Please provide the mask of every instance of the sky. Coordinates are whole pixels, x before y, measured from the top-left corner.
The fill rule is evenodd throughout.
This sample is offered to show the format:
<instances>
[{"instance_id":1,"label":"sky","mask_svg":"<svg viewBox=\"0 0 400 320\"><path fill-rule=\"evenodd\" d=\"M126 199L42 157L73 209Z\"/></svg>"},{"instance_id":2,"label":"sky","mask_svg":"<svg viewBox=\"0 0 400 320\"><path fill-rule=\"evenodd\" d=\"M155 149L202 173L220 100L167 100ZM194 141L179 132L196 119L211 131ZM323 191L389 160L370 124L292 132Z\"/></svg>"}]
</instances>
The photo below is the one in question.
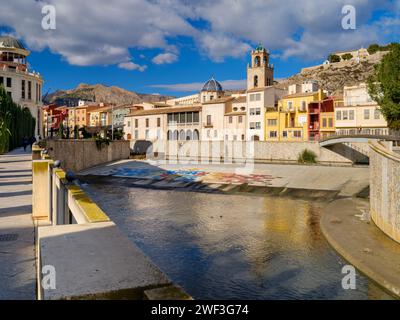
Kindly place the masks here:
<instances>
[{"instance_id":1,"label":"sky","mask_svg":"<svg viewBox=\"0 0 400 320\"><path fill-rule=\"evenodd\" d=\"M322 63L331 52L368 46L372 43L386 44L395 41L400 43L400 0L196 0L33 0L0 0L0 34L13 36L21 40L31 52L29 59L30 68L41 73L45 81L43 92L75 88L79 83L114 85L140 93L151 93L178 96L190 94L200 90L203 83L213 76L227 89L244 89L247 65L250 61L250 51L260 42L270 51L270 63L274 63L276 79L285 78L299 72L301 68ZM349 11L342 11L345 5L351 5L355 10L355 29L343 29L342 22L349 22ZM49 29L49 11L42 11L52 5L55 11L55 28Z\"/></svg>"}]
</instances>

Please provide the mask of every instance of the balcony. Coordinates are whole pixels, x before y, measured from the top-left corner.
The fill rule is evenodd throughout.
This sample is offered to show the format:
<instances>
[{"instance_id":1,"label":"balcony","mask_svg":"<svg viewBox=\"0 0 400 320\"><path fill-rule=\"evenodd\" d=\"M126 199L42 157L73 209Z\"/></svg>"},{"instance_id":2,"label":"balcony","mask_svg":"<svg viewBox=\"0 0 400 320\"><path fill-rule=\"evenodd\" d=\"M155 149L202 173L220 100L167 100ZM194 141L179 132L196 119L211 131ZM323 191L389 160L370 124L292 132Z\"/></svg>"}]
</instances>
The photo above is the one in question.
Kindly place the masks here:
<instances>
[{"instance_id":1,"label":"balcony","mask_svg":"<svg viewBox=\"0 0 400 320\"><path fill-rule=\"evenodd\" d=\"M213 128L213 123L211 122L207 122L209 123L204 123L203 126L205 128Z\"/></svg>"}]
</instances>

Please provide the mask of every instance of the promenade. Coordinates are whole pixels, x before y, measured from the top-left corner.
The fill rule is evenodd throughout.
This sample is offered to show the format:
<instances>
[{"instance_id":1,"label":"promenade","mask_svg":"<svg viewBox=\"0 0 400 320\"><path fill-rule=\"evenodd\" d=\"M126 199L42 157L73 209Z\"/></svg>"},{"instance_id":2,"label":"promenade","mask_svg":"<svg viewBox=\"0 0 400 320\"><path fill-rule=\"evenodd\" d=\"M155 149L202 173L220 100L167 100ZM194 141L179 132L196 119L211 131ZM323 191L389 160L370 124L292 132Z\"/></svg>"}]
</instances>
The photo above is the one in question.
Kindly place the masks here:
<instances>
[{"instance_id":1,"label":"promenade","mask_svg":"<svg viewBox=\"0 0 400 320\"><path fill-rule=\"evenodd\" d=\"M31 156L30 150L25 152L21 148L4 155L0 155L0 262L0 299L36 299L36 278L35 259L34 236L34 224L31 216L32 208L32 199L31 195L32 191Z\"/></svg>"}]
</instances>

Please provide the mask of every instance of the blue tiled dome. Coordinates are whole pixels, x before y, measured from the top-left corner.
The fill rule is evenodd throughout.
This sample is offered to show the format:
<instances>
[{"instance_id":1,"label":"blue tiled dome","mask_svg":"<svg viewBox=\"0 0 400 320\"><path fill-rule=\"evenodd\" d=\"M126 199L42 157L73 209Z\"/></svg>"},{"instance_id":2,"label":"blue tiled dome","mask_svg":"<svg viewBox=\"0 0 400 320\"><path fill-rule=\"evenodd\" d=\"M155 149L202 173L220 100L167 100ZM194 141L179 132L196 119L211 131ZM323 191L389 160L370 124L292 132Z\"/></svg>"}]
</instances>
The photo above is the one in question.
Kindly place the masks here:
<instances>
[{"instance_id":1,"label":"blue tiled dome","mask_svg":"<svg viewBox=\"0 0 400 320\"><path fill-rule=\"evenodd\" d=\"M212 78L205 83L201 91L203 92L206 91L223 91L223 89L220 83L212 77Z\"/></svg>"}]
</instances>

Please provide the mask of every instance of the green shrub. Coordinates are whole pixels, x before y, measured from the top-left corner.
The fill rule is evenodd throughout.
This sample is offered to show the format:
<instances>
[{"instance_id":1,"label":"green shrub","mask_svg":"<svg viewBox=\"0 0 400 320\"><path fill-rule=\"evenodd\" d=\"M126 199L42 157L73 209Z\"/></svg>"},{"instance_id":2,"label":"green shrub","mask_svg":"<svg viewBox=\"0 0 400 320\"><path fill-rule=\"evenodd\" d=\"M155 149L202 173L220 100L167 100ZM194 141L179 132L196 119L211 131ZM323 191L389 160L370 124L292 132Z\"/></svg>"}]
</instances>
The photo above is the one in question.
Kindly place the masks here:
<instances>
[{"instance_id":1,"label":"green shrub","mask_svg":"<svg viewBox=\"0 0 400 320\"><path fill-rule=\"evenodd\" d=\"M342 57L343 60L349 60L353 58L353 55L349 53L345 53L347 54L343 54Z\"/></svg>"},{"instance_id":2,"label":"green shrub","mask_svg":"<svg viewBox=\"0 0 400 320\"><path fill-rule=\"evenodd\" d=\"M298 158L298 162L301 163L316 163L317 156L313 151L306 149L299 154Z\"/></svg>"}]
</instances>

